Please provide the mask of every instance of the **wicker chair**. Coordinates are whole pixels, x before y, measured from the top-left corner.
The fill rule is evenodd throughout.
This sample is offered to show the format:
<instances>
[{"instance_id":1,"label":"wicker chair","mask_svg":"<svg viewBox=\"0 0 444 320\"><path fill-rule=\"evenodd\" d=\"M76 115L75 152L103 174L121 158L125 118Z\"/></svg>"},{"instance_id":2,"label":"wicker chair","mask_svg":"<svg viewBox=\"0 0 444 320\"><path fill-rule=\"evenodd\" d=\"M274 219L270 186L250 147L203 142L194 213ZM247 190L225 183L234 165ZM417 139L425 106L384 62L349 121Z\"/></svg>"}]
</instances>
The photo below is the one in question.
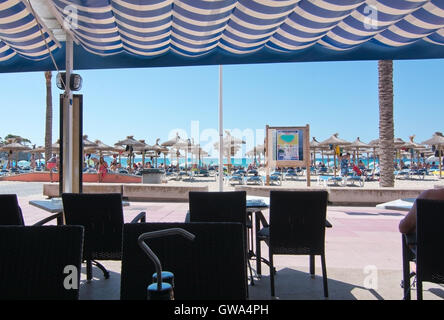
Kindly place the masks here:
<instances>
[{"instance_id":1,"label":"wicker chair","mask_svg":"<svg viewBox=\"0 0 444 320\"><path fill-rule=\"evenodd\" d=\"M25 225L21 209L18 202L16 194L0 194L0 225L16 225L23 226ZM39 221L33 225L35 226L39 226L44 224L50 221L55 219L59 219L62 217L62 213L57 213Z\"/></svg>"},{"instance_id":2,"label":"wicker chair","mask_svg":"<svg viewBox=\"0 0 444 320\"><path fill-rule=\"evenodd\" d=\"M75 300L79 298L79 292L83 234L83 227L79 226L0 226L0 300ZM65 269L68 265L70 269Z\"/></svg>"},{"instance_id":3,"label":"wicker chair","mask_svg":"<svg viewBox=\"0 0 444 320\"><path fill-rule=\"evenodd\" d=\"M252 226L251 220L248 217L246 209L246 191L236 191L232 192L189 192L189 222L237 222L242 224L247 229L251 230ZM247 263L251 276L251 283L254 284L253 279L253 275L250 261L247 256ZM247 249L248 247L248 235L245 231L245 237L244 244L246 255L248 255Z\"/></svg>"},{"instance_id":4,"label":"wicker chair","mask_svg":"<svg viewBox=\"0 0 444 320\"><path fill-rule=\"evenodd\" d=\"M95 260L121 260L122 252L122 231L124 222L122 204L122 196L118 193L94 194L85 194L63 193L62 198L66 222L67 225L82 225L85 229L85 237L83 253L83 260L86 260L88 281L92 279L92 266L93 264L103 271L105 279L109 279L109 273L103 265ZM133 219L132 223L141 222L145 222L146 218L145 212L141 212Z\"/></svg>"},{"instance_id":5,"label":"wicker chair","mask_svg":"<svg viewBox=\"0 0 444 320\"><path fill-rule=\"evenodd\" d=\"M417 300L423 300L423 282L428 282L444 284L444 239L442 233L442 227L444 224L444 200L436 200L416 199L417 209L417 226L416 265L416 274Z\"/></svg>"},{"instance_id":6,"label":"wicker chair","mask_svg":"<svg viewBox=\"0 0 444 320\"><path fill-rule=\"evenodd\" d=\"M328 198L328 191L270 191L270 222L269 227L264 228L258 233L257 238L260 241L265 241L269 247L270 278L271 290L271 296L275 296L273 255L310 255L310 273L313 278L315 274L315 255L320 255L321 259L323 278L324 292L324 296L328 298L328 290L325 257L325 241L326 213Z\"/></svg>"},{"instance_id":7,"label":"wicker chair","mask_svg":"<svg viewBox=\"0 0 444 320\"><path fill-rule=\"evenodd\" d=\"M174 292L175 299L180 300L246 300L247 294L245 251L240 245L244 238L244 227L239 223L146 223L142 224L124 224L123 251L121 277L121 300L147 300L147 286L153 282L152 276L155 271L154 263L149 259L136 242L142 233L172 228L182 228L197 236L193 241L189 241L180 236L171 236L162 238L150 239L147 243L160 260L163 270L172 272L175 276L174 281L175 285Z\"/></svg>"}]
</instances>

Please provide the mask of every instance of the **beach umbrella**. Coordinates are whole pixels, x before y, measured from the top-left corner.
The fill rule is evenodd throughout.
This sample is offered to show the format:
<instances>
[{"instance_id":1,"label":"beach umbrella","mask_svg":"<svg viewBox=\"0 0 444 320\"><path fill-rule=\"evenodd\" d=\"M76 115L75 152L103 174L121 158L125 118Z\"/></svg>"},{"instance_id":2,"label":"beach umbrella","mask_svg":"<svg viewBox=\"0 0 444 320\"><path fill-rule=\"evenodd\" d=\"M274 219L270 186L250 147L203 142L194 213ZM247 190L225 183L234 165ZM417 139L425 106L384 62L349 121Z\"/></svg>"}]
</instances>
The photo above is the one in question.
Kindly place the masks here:
<instances>
[{"instance_id":1,"label":"beach umbrella","mask_svg":"<svg viewBox=\"0 0 444 320\"><path fill-rule=\"evenodd\" d=\"M92 152L97 151L99 152L99 156L101 157L103 152L111 152L115 150L115 148L104 143L100 140L95 140L93 146L87 147L84 150L89 153L94 153Z\"/></svg>"},{"instance_id":2,"label":"beach umbrella","mask_svg":"<svg viewBox=\"0 0 444 320\"><path fill-rule=\"evenodd\" d=\"M12 152L16 152L16 166L17 168L18 156L18 152L23 151L31 150L31 148L20 143L16 142L13 142L6 144L1 147L0 150L8 152L8 169L10 166L10 156L14 153Z\"/></svg>"},{"instance_id":3,"label":"beach umbrella","mask_svg":"<svg viewBox=\"0 0 444 320\"><path fill-rule=\"evenodd\" d=\"M375 163L376 165L376 150L379 146L379 139L373 139L375 140L371 140L368 144L370 148L373 148L373 160L374 168L376 168ZM369 165L368 168L370 167Z\"/></svg>"},{"instance_id":4,"label":"beach umbrella","mask_svg":"<svg viewBox=\"0 0 444 320\"><path fill-rule=\"evenodd\" d=\"M115 145L114 144L113 149L111 152L113 155L118 154L119 160L119 164L121 164L121 156L124 151L125 153L125 147L121 146L117 146Z\"/></svg>"},{"instance_id":5,"label":"beach umbrella","mask_svg":"<svg viewBox=\"0 0 444 320\"><path fill-rule=\"evenodd\" d=\"M53 153L59 153L60 151L60 139L56 139L58 140L56 142L52 144L51 148Z\"/></svg>"},{"instance_id":6,"label":"beach umbrella","mask_svg":"<svg viewBox=\"0 0 444 320\"><path fill-rule=\"evenodd\" d=\"M316 165L316 149L319 148L320 150L320 142L317 141L315 137L312 137L312 141L311 139L309 146L311 147L309 148L313 150L313 164Z\"/></svg>"},{"instance_id":7,"label":"beach umbrella","mask_svg":"<svg viewBox=\"0 0 444 320\"><path fill-rule=\"evenodd\" d=\"M32 153L31 154L31 167L35 168L35 162L36 156L39 161L39 166L41 162L40 160L43 158L41 154L45 152L45 148L42 146L35 147L35 144L32 149L26 152Z\"/></svg>"},{"instance_id":8,"label":"beach umbrella","mask_svg":"<svg viewBox=\"0 0 444 320\"><path fill-rule=\"evenodd\" d=\"M312 139L310 142L310 149L313 150L313 164L316 165L316 151L318 148L321 152L321 157L323 163L324 161L324 151L330 148L329 147L329 146L320 145L322 144L314 137L312 137Z\"/></svg>"},{"instance_id":9,"label":"beach umbrella","mask_svg":"<svg viewBox=\"0 0 444 320\"><path fill-rule=\"evenodd\" d=\"M353 163L357 163L356 158L360 159L359 158L359 149L365 149L370 147L369 144L366 143L361 141L359 137L356 137L358 138L346 147L353 149L354 152L356 152L356 157L355 155Z\"/></svg>"},{"instance_id":10,"label":"beach umbrella","mask_svg":"<svg viewBox=\"0 0 444 320\"><path fill-rule=\"evenodd\" d=\"M337 152L336 151L336 147L345 146L351 144L351 143L338 137L338 133L335 133L329 138L325 140L320 143L321 146L330 146L328 147L333 148L334 152L333 154L334 156L334 175L336 178L336 167L337 169L336 160L336 156Z\"/></svg>"},{"instance_id":11,"label":"beach umbrella","mask_svg":"<svg viewBox=\"0 0 444 320\"><path fill-rule=\"evenodd\" d=\"M223 148L222 148L227 154L229 170L230 170L231 162L231 156L237 153L240 149L242 144L246 144L247 143L243 140L239 138L232 136L230 132L227 129L225 132L226 134L223 139ZM215 148L221 150L219 141L218 141L213 144Z\"/></svg>"},{"instance_id":12,"label":"beach umbrella","mask_svg":"<svg viewBox=\"0 0 444 320\"><path fill-rule=\"evenodd\" d=\"M152 150L152 146L144 142L146 141L142 139L143 140L137 140L143 144L141 145L135 146L133 149L133 150L142 154L142 165L144 168L145 164L145 156L147 152L148 151Z\"/></svg>"},{"instance_id":13,"label":"beach umbrella","mask_svg":"<svg viewBox=\"0 0 444 320\"><path fill-rule=\"evenodd\" d=\"M185 157L185 167L187 170L187 162L186 157L187 159L187 153L192 144L191 143L190 139L185 140L183 139L176 133L176 136L172 139L165 142L161 144L161 146L174 148L176 151L183 150L184 150L186 154ZM179 160L177 165L179 166Z\"/></svg>"},{"instance_id":14,"label":"beach umbrella","mask_svg":"<svg viewBox=\"0 0 444 320\"><path fill-rule=\"evenodd\" d=\"M116 143L115 144L115 145L120 146L126 146L125 151L128 151L129 153L130 167L130 172L132 169L133 153L134 147L141 146L143 146L143 143L133 138L135 137L131 135L132 136L127 136L126 139L121 140Z\"/></svg>"},{"instance_id":15,"label":"beach umbrella","mask_svg":"<svg viewBox=\"0 0 444 320\"><path fill-rule=\"evenodd\" d=\"M164 166L166 169L166 154L167 154L169 150L167 147L159 145L159 143L160 139L158 138L157 137L156 142L152 147L152 150L156 152L159 156L162 152L164 156ZM156 168L157 166L157 158L156 160Z\"/></svg>"},{"instance_id":16,"label":"beach umbrella","mask_svg":"<svg viewBox=\"0 0 444 320\"><path fill-rule=\"evenodd\" d=\"M256 163L256 159L258 156L259 160L259 164L261 162L260 157L261 159L260 155L265 153L265 145L263 144L261 144L254 147L249 151L245 153L247 156L251 156L254 160L255 165Z\"/></svg>"},{"instance_id":17,"label":"beach umbrella","mask_svg":"<svg viewBox=\"0 0 444 320\"><path fill-rule=\"evenodd\" d=\"M197 145L193 145L190 150L191 150L191 153L197 156L198 161L198 165L200 168L201 164L201 157L205 157L209 155L208 152L207 152L201 148L199 144Z\"/></svg>"},{"instance_id":18,"label":"beach umbrella","mask_svg":"<svg viewBox=\"0 0 444 320\"><path fill-rule=\"evenodd\" d=\"M442 160L441 153L444 146L444 137L442 133L440 132L435 132L431 138L423 142L422 143L422 144L432 146L433 149L433 145L434 146L438 153L439 170L440 178L442 177Z\"/></svg>"},{"instance_id":19,"label":"beach umbrella","mask_svg":"<svg viewBox=\"0 0 444 320\"><path fill-rule=\"evenodd\" d=\"M414 141L414 139L415 135L411 135L410 137L409 135L409 139L408 143L407 141L405 146L409 149L413 149L412 150L410 153L412 161L413 163L413 157L415 151L417 155L417 162L419 166L420 160L420 154L425 152L427 149L427 147L422 144L419 144Z\"/></svg>"},{"instance_id":20,"label":"beach umbrella","mask_svg":"<svg viewBox=\"0 0 444 320\"><path fill-rule=\"evenodd\" d=\"M88 139L88 135L83 135L83 147L84 149L89 147L93 147L97 145L96 143L89 140Z\"/></svg>"}]
</instances>

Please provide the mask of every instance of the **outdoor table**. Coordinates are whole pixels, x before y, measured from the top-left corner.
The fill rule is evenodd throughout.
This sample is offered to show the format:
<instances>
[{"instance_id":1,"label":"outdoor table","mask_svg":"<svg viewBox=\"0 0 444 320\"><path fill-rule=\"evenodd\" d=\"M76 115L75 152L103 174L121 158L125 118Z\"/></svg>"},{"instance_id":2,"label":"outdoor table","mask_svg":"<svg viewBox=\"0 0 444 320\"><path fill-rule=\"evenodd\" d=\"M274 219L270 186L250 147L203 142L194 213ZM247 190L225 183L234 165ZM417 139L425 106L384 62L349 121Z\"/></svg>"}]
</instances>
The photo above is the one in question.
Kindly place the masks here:
<instances>
[{"instance_id":1,"label":"outdoor table","mask_svg":"<svg viewBox=\"0 0 444 320\"><path fill-rule=\"evenodd\" d=\"M50 213L59 213L63 213L63 204L61 199L56 199L54 198L50 200L31 200L30 199L29 204L46 211ZM64 215L62 214L57 218L57 225L64 225ZM122 206L128 206L130 205L128 201L122 201Z\"/></svg>"},{"instance_id":2,"label":"outdoor table","mask_svg":"<svg viewBox=\"0 0 444 320\"><path fill-rule=\"evenodd\" d=\"M409 211L412 207L415 200L415 198L402 198L404 199L399 199L392 201L383 203L376 205L377 208L388 209L392 210Z\"/></svg>"},{"instance_id":3,"label":"outdoor table","mask_svg":"<svg viewBox=\"0 0 444 320\"><path fill-rule=\"evenodd\" d=\"M29 204L51 213L62 213L63 211L63 207L61 201L62 200L57 200L51 199L53 200L31 200L30 199ZM63 214L62 214L57 217L57 225L64 225L64 218Z\"/></svg>"},{"instance_id":4,"label":"outdoor table","mask_svg":"<svg viewBox=\"0 0 444 320\"><path fill-rule=\"evenodd\" d=\"M246 209L247 207L247 213L252 223L251 234L251 240L252 248L248 248L248 259L256 258L256 272L258 276L261 276L261 262L264 262L269 265L269 261L261 256L261 248L260 241L256 241L256 252L253 251L253 216L254 213L254 231L256 236L261 228L261 223L263 227L268 227L268 223L263 214L261 210L265 210L269 208L269 197L261 197L247 196ZM260 257L260 259L257 258Z\"/></svg>"}]
</instances>

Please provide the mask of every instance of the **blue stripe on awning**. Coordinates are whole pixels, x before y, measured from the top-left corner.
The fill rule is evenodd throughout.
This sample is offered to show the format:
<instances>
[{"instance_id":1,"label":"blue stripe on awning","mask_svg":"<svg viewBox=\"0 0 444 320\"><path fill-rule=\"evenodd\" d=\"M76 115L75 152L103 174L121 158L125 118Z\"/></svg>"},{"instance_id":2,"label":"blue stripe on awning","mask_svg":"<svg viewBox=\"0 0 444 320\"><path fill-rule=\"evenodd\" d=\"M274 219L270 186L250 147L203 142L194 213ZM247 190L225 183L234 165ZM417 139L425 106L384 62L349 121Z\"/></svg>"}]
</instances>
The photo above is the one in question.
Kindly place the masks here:
<instances>
[{"instance_id":1,"label":"blue stripe on awning","mask_svg":"<svg viewBox=\"0 0 444 320\"><path fill-rule=\"evenodd\" d=\"M110 66L110 61L116 63L115 68L133 64L119 60L123 56L131 60L138 56L137 63L152 65L154 60L159 67L162 60L165 65L197 64L226 63L239 63L235 60L255 62L280 61L316 61L353 59L362 60L389 57L403 59L408 58L443 57L444 13L444 0L409 1L405 0L284 0L278 1L266 0L228 0L216 1L194 0L169 1L163 0L52 0L63 19L67 14L66 6L76 9L78 29L72 30L83 48L76 48L77 52L85 52L79 57L88 56L89 61L97 61L89 67ZM39 61L38 65L51 64L45 42L42 38L36 20L23 2L9 2L11 6L0 11L0 67L9 66L4 70L13 70L9 62L24 59L46 59L45 64ZM49 34L44 33L44 37L55 54L58 50ZM89 62L83 61L77 67L86 68ZM429 52L419 52L426 48ZM102 59L104 63L96 63Z\"/></svg>"}]
</instances>

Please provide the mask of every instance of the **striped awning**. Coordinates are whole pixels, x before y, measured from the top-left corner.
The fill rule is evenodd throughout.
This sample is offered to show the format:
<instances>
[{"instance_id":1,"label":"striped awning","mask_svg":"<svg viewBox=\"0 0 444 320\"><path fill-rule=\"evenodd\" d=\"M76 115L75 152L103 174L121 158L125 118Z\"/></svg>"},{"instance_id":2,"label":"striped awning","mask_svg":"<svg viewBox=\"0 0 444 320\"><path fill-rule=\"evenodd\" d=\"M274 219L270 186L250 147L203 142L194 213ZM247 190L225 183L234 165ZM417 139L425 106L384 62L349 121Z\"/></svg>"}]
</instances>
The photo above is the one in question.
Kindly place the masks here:
<instances>
[{"instance_id":1,"label":"striped awning","mask_svg":"<svg viewBox=\"0 0 444 320\"><path fill-rule=\"evenodd\" d=\"M247 0L236 1L184 0L28 0L0 0L0 72L20 71L24 69L47 70L53 69L49 51L60 66L64 66L64 40L58 37L56 29L66 30L66 26L76 42L74 62L75 69L119 67L156 66L293 61L356 60L379 59L444 58L444 0L438 0Z\"/></svg>"}]
</instances>

